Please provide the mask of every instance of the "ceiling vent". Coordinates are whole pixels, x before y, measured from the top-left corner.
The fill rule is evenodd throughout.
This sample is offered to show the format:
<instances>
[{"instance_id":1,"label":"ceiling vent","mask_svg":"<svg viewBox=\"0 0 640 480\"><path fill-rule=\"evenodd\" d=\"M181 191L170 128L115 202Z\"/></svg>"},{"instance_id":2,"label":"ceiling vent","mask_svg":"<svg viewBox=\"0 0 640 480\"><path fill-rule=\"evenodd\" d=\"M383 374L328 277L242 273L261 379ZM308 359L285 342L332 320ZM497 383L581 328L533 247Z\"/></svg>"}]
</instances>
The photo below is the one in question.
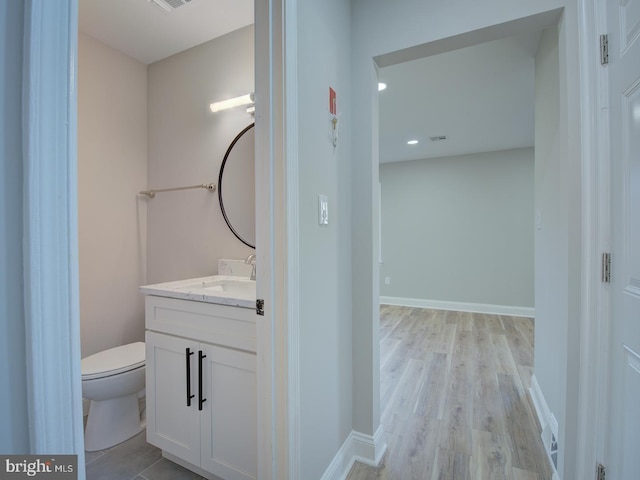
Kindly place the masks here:
<instances>
[{"instance_id":1,"label":"ceiling vent","mask_svg":"<svg viewBox=\"0 0 640 480\"><path fill-rule=\"evenodd\" d=\"M171 12L176 9L191 2L193 0L148 0L149 3L152 3L160 7L166 11Z\"/></svg>"},{"instance_id":2,"label":"ceiling vent","mask_svg":"<svg viewBox=\"0 0 640 480\"><path fill-rule=\"evenodd\" d=\"M443 141L447 139L447 136L445 135L440 135L438 136L432 136L430 137L430 141L435 142Z\"/></svg>"}]
</instances>

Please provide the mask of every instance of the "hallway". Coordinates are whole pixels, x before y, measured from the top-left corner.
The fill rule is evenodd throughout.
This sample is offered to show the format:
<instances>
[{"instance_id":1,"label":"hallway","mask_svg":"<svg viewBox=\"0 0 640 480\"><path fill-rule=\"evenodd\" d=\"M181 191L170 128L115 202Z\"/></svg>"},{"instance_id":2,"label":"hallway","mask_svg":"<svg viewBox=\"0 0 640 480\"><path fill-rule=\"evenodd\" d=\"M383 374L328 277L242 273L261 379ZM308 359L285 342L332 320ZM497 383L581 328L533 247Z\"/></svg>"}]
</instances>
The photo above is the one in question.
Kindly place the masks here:
<instances>
[{"instance_id":1,"label":"hallway","mask_svg":"<svg viewBox=\"0 0 640 480\"><path fill-rule=\"evenodd\" d=\"M547 480L551 479L551 469L540 438L539 428L528 392L532 375L534 320L526 318L423 309L382 305L380 313L381 412L388 448L381 467L376 469L355 463L348 480L382 479L415 480L482 480L486 479Z\"/></svg>"}]
</instances>

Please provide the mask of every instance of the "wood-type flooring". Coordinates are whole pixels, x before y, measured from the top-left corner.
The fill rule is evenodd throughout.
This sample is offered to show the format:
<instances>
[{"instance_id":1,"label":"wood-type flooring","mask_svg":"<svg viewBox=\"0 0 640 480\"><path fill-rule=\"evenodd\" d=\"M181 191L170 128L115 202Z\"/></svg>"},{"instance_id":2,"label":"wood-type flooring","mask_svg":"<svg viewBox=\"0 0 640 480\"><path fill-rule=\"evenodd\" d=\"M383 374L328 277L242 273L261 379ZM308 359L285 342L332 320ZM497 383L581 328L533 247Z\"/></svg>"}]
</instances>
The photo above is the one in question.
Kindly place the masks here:
<instances>
[{"instance_id":1,"label":"wood-type flooring","mask_svg":"<svg viewBox=\"0 0 640 480\"><path fill-rule=\"evenodd\" d=\"M390 306L382 305L380 313L381 415L388 448L381 465L375 468L355 463L347 480L383 479L388 480L549 480L553 474L541 440L539 427L529 393L533 362L534 320L527 318Z\"/></svg>"}]
</instances>

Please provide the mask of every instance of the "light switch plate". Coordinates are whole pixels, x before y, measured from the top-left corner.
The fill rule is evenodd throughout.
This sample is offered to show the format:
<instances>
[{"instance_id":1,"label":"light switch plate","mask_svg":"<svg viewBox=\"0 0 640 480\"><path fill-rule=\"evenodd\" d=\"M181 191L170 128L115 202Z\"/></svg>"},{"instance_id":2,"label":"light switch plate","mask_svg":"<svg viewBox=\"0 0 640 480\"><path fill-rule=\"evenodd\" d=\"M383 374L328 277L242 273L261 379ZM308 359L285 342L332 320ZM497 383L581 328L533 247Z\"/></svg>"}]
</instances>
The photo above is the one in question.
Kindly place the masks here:
<instances>
[{"instance_id":1,"label":"light switch plate","mask_svg":"<svg viewBox=\"0 0 640 480\"><path fill-rule=\"evenodd\" d=\"M318 219L319 225L328 225L329 222L328 217L328 199L327 195L319 194L318 197Z\"/></svg>"}]
</instances>

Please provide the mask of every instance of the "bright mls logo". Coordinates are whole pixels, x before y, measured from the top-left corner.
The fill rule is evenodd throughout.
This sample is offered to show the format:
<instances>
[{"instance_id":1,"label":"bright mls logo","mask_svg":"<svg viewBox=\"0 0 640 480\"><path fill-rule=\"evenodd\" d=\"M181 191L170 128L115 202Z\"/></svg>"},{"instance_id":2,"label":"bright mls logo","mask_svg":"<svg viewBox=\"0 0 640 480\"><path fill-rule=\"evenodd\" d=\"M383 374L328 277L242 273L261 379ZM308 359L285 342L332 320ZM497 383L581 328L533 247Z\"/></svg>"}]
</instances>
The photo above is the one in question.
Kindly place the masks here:
<instances>
[{"instance_id":1,"label":"bright mls logo","mask_svg":"<svg viewBox=\"0 0 640 480\"><path fill-rule=\"evenodd\" d=\"M77 480L77 455L59 455L55 456L37 455L0 455L0 480L12 480L37 478L44 478L48 480Z\"/></svg>"}]
</instances>

